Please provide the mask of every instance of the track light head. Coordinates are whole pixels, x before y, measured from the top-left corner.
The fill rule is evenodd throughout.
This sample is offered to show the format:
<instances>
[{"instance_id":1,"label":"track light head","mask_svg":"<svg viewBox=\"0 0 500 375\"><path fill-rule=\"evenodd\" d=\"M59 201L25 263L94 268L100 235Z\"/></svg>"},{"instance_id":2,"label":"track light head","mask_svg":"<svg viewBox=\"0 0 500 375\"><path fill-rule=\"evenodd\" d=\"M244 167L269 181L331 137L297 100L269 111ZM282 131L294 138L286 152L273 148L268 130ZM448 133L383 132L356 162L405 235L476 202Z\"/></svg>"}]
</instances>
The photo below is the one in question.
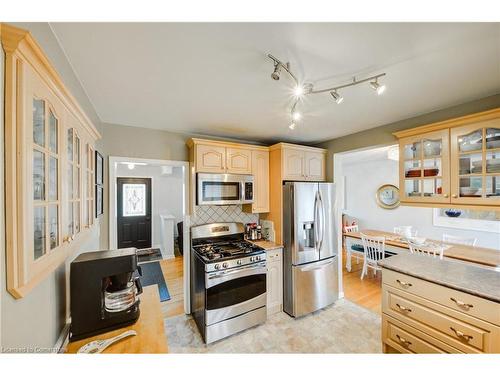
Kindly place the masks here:
<instances>
[{"instance_id":1,"label":"track light head","mask_svg":"<svg viewBox=\"0 0 500 375\"><path fill-rule=\"evenodd\" d=\"M386 87L385 85L381 85L378 83L378 79L375 79L375 81L370 82L370 86L376 91L378 95L380 95L384 93L386 89Z\"/></svg>"},{"instance_id":2,"label":"track light head","mask_svg":"<svg viewBox=\"0 0 500 375\"><path fill-rule=\"evenodd\" d=\"M342 103L344 99L336 90L330 92L331 96L333 97L337 104L341 104Z\"/></svg>"},{"instance_id":3,"label":"track light head","mask_svg":"<svg viewBox=\"0 0 500 375\"><path fill-rule=\"evenodd\" d=\"M272 79L278 81L280 79L281 65L280 63L276 63L274 67L274 70L272 74L271 75Z\"/></svg>"},{"instance_id":4,"label":"track light head","mask_svg":"<svg viewBox=\"0 0 500 375\"><path fill-rule=\"evenodd\" d=\"M297 85L294 89L294 95L297 97L301 97L304 93L304 89L302 85Z\"/></svg>"},{"instance_id":5,"label":"track light head","mask_svg":"<svg viewBox=\"0 0 500 375\"><path fill-rule=\"evenodd\" d=\"M294 130L296 126L297 125L293 122L289 125L289 129L292 130Z\"/></svg>"},{"instance_id":6,"label":"track light head","mask_svg":"<svg viewBox=\"0 0 500 375\"><path fill-rule=\"evenodd\" d=\"M301 113L296 111L293 111L292 114L292 119L295 121L297 121L301 119Z\"/></svg>"}]
</instances>

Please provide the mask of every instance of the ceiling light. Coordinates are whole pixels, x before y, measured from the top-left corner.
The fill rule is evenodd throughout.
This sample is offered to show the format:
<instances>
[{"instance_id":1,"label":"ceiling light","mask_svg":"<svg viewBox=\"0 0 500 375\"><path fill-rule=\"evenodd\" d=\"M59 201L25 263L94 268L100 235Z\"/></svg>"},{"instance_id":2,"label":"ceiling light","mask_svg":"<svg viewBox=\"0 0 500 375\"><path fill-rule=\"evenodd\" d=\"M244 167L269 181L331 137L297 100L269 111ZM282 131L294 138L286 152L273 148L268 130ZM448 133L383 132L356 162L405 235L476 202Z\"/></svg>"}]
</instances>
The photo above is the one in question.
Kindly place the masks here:
<instances>
[{"instance_id":1,"label":"ceiling light","mask_svg":"<svg viewBox=\"0 0 500 375\"><path fill-rule=\"evenodd\" d=\"M341 104L343 102L344 98L335 90L330 92L331 96L333 97L337 104Z\"/></svg>"},{"instance_id":2,"label":"ceiling light","mask_svg":"<svg viewBox=\"0 0 500 375\"><path fill-rule=\"evenodd\" d=\"M301 119L301 115L300 112L295 111L293 112L292 113L292 119L296 121L300 120Z\"/></svg>"},{"instance_id":3,"label":"ceiling light","mask_svg":"<svg viewBox=\"0 0 500 375\"><path fill-rule=\"evenodd\" d=\"M297 85L294 90L294 95L298 97L302 96L304 94L304 90L303 86L299 85Z\"/></svg>"},{"instance_id":4,"label":"ceiling light","mask_svg":"<svg viewBox=\"0 0 500 375\"><path fill-rule=\"evenodd\" d=\"M274 70L271 76L273 80L279 80L280 78L281 66L282 65L278 63L276 64L275 65Z\"/></svg>"},{"instance_id":5,"label":"ceiling light","mask_svg":"<svg viewBox=\"0 0 500 375\"><path fill-rule=\"evenodd\" d=\"M378 95L381 95L386 90L386 86L385 85L381 85L378 83L378 79L377 79L374 81L370 82L370 86L376 91Z\"/></svg>"},{"instance_id":6,"label":"ceiling light","mask_svg":"<svg viewBox=\"0 0 500 375\"><path fill-rule=\"evenodd\" d=\"M398 161L399 159L399 147L400 146L397 145L389 147L387 154L388 159L391 160Z\"/></svg>"},{"instance_id":7,"label":"ceiling light","mask_svg":"<svg viewBox=\"0 0 500 375\"><path fill-rule=\"evenodd\" d=\"M297 125L293 122L289 125L289 129L294 130L296 126Z\"/></svg>"},{"instance_id":8,"label":"ceiling light","mask_svg":"<svg viewBox=\"0 0 500 375\"><path fill-rule=\"evenodd\" d=\"M131 163L130 162L127 166L129 170L133 170L135 168L135 164Z\"/></svg>"}]
</instances>

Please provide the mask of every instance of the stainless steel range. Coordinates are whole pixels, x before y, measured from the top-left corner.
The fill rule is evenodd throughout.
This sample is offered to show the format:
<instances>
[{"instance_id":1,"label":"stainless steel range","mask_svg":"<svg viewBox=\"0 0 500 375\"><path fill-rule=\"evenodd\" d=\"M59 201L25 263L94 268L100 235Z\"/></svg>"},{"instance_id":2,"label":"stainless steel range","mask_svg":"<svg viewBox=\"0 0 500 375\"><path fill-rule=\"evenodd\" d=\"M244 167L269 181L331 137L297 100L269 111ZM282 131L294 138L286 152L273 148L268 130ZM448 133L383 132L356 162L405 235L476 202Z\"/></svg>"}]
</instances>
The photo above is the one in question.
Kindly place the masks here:
<instances>
[{"instance_id":1,"label":"stainless steel range","mask_svg":"<svg viewBox=\"0 0 500 375\"><path fill-rule=\"evenodd\" d=\"M215 223L191 227L192 249L191 292L192 314L206 343L213 342L266 321L266 254L263 249L244 240L244 226L240 223Z\"/></svg>"}]
</instances>

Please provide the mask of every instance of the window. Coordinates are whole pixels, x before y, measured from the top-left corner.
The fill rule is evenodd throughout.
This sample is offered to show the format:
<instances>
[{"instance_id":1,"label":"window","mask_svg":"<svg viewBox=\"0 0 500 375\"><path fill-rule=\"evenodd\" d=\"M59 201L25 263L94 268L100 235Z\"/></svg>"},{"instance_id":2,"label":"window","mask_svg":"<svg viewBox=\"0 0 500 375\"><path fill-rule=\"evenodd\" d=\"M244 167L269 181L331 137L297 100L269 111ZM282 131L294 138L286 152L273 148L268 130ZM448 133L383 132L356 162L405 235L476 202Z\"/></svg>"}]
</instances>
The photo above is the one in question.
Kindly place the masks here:
<instances>
[{"instance_id":1,"label":"window","mask_svg":"<svg viewBox=\"0 0 500 375\"><path fill-rule=\"evenodd\" d=\"M33 211L33 252L35 261L58 246L60 242L60 209L61 203L59 197L59 167L60 163L59 150L59 122L53 110L45 100L33 98L33 163L32 182L33 192L32 196L34 204Z\"/></svg>"},{"instance_id":2,"label":"window","mask_svg":"<svg viewBox=\"0 0 500 375\"><path fill-rule=\"evenodd\" d=\"M138 216L146 216L146 184L123 184L123 217Z\"/></svg>"}]
</instances>

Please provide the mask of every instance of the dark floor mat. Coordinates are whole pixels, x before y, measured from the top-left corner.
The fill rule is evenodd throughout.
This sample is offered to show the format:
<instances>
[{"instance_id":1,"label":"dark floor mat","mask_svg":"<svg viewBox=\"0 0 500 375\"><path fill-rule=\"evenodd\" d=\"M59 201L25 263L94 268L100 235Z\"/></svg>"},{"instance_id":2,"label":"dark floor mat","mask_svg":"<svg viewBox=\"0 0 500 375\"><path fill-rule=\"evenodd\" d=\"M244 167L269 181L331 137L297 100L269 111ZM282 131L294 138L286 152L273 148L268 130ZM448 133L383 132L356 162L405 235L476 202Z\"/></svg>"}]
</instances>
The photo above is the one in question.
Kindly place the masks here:
<instances>
[{"instance_id":1,"label":"dark floor mat","mask_svg":"<svg viewBox=\"0 0 500 375\"><path fill-rule=\"evenodd\" d=\"M145 262L149 262L162 260L163 259L160 248L151 248L149 249L139 249L137 250L138 260L139 264Z\"/></svg>"},{"instance_id":2,"label":"dark floor mat","mask_svg":"<svg viewBox=\"0 0 500 375\"><path fill-rule=\"evenodd\" d=\"M167 301L171 299L162 271L161 266L159 262L152 262L148 263L139 264L142 270L142 276L140 277L142 286L147 286L157 284L159 292L161 302Z\"/></svg>"}]
</instances>

